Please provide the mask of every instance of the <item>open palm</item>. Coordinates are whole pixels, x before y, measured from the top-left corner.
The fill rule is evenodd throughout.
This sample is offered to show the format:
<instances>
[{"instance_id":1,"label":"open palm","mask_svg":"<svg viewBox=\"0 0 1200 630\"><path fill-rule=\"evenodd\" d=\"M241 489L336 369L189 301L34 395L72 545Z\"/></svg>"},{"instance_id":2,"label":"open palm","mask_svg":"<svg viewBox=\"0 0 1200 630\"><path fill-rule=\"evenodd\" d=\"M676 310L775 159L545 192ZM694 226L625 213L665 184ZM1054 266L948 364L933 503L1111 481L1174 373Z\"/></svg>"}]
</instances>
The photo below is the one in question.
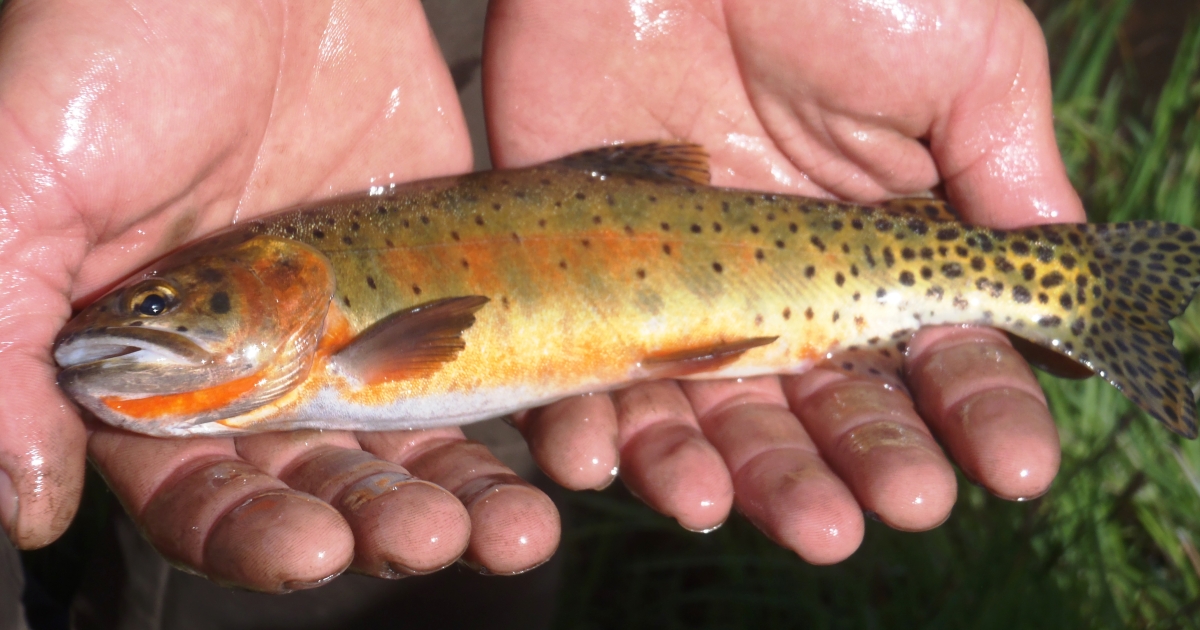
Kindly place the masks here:
<instances>
[{"instance_id":1,"label":"open palm","mask_svg":"<svg viewBox=\"0 0 1200 630\"><path fill-rule=\"evenodd\" d=\"M188 240L240 220L293 204L377 185L470 170L470 146L452 83L417 1L359 4L330 2L200 3L57 1L7 3L0 36L0 288L0 466L21 497L19 504L0 476L1 513L15 541L28 548L48 543L63 530L75 510L83 473L84 425L56 386L50 344L72 309L135 269ZM368 574L392 576L436 570L462 555L495 573L516 572L545 560L557 545L560 525L552 503L456 430L365 434L306 432L235 439L158 440L97 426L90 435L89 454L145 533L171 560L221 581L264 590L282 590L314 584L350 565Z\"/></svg>"},{"instance_id":2,"label":"open palm","mask_svg":"<svg viewBox=\"0 0 1200 630\"><path fill-rule=\"evenodd\" d=\"M751 0L597 3L580 0L496 0L490 8L484 82L494 160L501 166L523 165L596 144L653 138L684 138L710 149L714 184L864 201L921 193L941 184L970 221L1000 227L1085 219L1078 200L1065 177L1051 128L1048 68L1041 30L1025 6L1013 0L967 3L944 0L763 2ZM838 361L798 377L723 382L651 383L606 396L569 399L523 418L522 425L547 473L570 488L600 487L618 460L626 483L653 507L695 530L719 526L734 504L769 536L813 562L837 562L861 543L864 510L896 528L920 530L947 519L956 495L956 481L939 441L968 475L1004 498L1032 497L1046 491L1059 466L1057 434L1034 376L1002 335L986 329L950 328L921 331L904 357L905 382L842 370Z\"/></svg>"}]
</instances>

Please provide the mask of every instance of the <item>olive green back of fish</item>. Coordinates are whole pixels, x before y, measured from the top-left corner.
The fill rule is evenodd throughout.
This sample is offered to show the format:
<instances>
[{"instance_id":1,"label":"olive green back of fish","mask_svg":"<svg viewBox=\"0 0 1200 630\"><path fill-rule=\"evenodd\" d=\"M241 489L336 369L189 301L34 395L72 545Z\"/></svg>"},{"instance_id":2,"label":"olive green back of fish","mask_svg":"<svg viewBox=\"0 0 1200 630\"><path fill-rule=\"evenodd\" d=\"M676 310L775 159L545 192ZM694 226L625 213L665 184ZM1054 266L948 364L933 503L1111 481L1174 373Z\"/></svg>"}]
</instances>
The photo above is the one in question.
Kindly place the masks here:
<instances>
[{"instance_id":1,"label":"olive green back of fish","mask_svg":"<svg viewBox=\"0 0 1200 630\"><path fill-rule=\"evenodd\" d=\"M707 159L699 146L649 142L584 152L532 169L478 174L399 187L385 195L340 199L307 210L264 219L248 229L308 242L329 256L338 280L337 299L359 332L401 309L456 295L485 295L494 303L484 307L532 311L570 307L604 315L587 321L605 328L594 339L626 338L635 324L666 316L668 326L736 332L743 338L796 333L793 348L818 337L805 352L858 344L887 348L892 332L937 323L979 323L1005 329L1092 369L1176 433L1195 437L1195 403L1167 321L1187 307L1200 279L1200 247L1193 229L1169 224L1054 225L1009 232L965 226L941 202L904 199L877 207L708 187ZM668 332L657 338L683 344L689 337ZM559 356L562 363L600 358Z\"/></svg>"}]
</instances>

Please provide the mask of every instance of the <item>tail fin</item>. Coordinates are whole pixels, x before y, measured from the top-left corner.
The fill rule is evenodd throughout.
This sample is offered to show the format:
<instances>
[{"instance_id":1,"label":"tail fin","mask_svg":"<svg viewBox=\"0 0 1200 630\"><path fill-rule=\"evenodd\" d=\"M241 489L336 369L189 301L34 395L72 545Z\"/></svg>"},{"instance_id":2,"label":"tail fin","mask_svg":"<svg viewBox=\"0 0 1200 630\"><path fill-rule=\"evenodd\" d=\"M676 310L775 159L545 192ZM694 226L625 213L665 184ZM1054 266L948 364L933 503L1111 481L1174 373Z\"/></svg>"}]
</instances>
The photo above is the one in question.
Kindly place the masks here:
<instances>
[{"instance_id":1,"label":"tail fin","mask_svg":"<svg viewBox=\"0 0 1200 630\"><path fill-rule=\"evenodd\" d=\"M1138 221L1133 223L1047 226L1038 229L1047 240L1060 245L1068 241L1078 250L1079 262L1072 261L1076 300L1062 317L1043 318L1047 340L1037 341L1084 364L1108 381L1142 409L1180 435L1193 439L1197 436L1196 407L1181 354L1173 345L1173 333L1167 321L1183 313L1200 285L1200 232L1180 225ZM1016 332L1028 336L1028 330Z\"/></svg>"}]
</instances>

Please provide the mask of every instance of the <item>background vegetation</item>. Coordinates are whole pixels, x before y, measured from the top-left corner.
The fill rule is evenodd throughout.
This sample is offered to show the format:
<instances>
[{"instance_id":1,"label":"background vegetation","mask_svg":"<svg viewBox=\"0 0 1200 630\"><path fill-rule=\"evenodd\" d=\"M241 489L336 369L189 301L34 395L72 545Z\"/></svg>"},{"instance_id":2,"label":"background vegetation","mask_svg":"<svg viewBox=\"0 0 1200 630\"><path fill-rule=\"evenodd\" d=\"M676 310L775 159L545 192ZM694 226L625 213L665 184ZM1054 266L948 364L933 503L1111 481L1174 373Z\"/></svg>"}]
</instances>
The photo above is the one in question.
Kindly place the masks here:
<instances>
[{"instance_id":1,"label":"background vegetation","mask_svg":"<svg viewBox=\"0 0 1200 630\"><path fill-rule=\"evenodd\" d=\"M671 521L652 513L618 487L601 494L571 494L567 500L571 521L565 533L566 582L560 596L560 628L830 627L837 628L1200 628L1200 445L1169 434L1100 380L1066 381L1045 376L1041 379L1059 423L1064 451L1062 470L1049 495L1024 504L999 501L960 477L960 499L952 517L943 527L923 534L900 533L870 522L865 544L849 561L833 567L811 567L772 544L739 517L707 537L683 532ZM1162 0L1071 0L1033 2L1050 44L1059 142L1073 181L1095 222L1154 218L1196 225L1200 168L1200 9L1194 2ZM1175 328L1193 373L1200 381L1200 313L1195 304Z\"/></svg>"},{"instance_id":2,"label":"background vegetation","mask_svg":"<svg viewBox=\"0 0 1200 630\"><path fill-rule=\"evenodd\" d=\"M1099 380L1069 381L1041 379L1060 427L1064 452L1062 470L1049 495L1026 503L1002 502L960 478L960 498L952 518L940 528L923 534L899 533L869 522L865 545L848 561L834 567L811 567L767 540L738 516L706 537L682 531L674 522L653 513L616 486L603 493L569 493L564 501L563 583L559 593L557 625L562 628L965 628L1200 628L1200 443L1178 439L1133 409L1119 394ZM1156 218L1196 225L1200 172L1200 8L1191 0L1030 0L1046 31L1054 69L1055 105L1060 145L1073 181L1095 221ZM45 550L22 554L33 585L25 600L43 627L66 627L65 608L99 539L112 500L94 475L79 518L65 537ZM1200 307L1194 306L1175 327L1195 378L1200 381Z\"/></svg>"}]
</instances>

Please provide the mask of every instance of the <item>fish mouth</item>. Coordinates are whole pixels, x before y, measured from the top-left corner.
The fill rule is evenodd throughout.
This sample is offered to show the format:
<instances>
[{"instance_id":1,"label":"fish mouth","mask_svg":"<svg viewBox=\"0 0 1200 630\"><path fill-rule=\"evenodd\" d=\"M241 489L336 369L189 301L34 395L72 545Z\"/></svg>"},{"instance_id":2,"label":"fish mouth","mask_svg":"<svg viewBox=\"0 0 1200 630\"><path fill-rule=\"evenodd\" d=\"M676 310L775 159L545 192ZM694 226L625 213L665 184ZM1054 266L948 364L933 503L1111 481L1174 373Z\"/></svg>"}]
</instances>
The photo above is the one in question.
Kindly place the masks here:
<instances>
[{"instance_id":1,"label":"fish mouth","mask_svg":"<svg viewBox=\"0 0 1200 630\"><path fill-rule=\"evenodd\" d=\"M201 365L210 361L213 356L187 337L173 332L139 327L108 327L71 334L62 338L55 344L54 355L56 363L64 369L119 359L124 363L164 363L176 365Z\"/></svg>"}]
</instances>

